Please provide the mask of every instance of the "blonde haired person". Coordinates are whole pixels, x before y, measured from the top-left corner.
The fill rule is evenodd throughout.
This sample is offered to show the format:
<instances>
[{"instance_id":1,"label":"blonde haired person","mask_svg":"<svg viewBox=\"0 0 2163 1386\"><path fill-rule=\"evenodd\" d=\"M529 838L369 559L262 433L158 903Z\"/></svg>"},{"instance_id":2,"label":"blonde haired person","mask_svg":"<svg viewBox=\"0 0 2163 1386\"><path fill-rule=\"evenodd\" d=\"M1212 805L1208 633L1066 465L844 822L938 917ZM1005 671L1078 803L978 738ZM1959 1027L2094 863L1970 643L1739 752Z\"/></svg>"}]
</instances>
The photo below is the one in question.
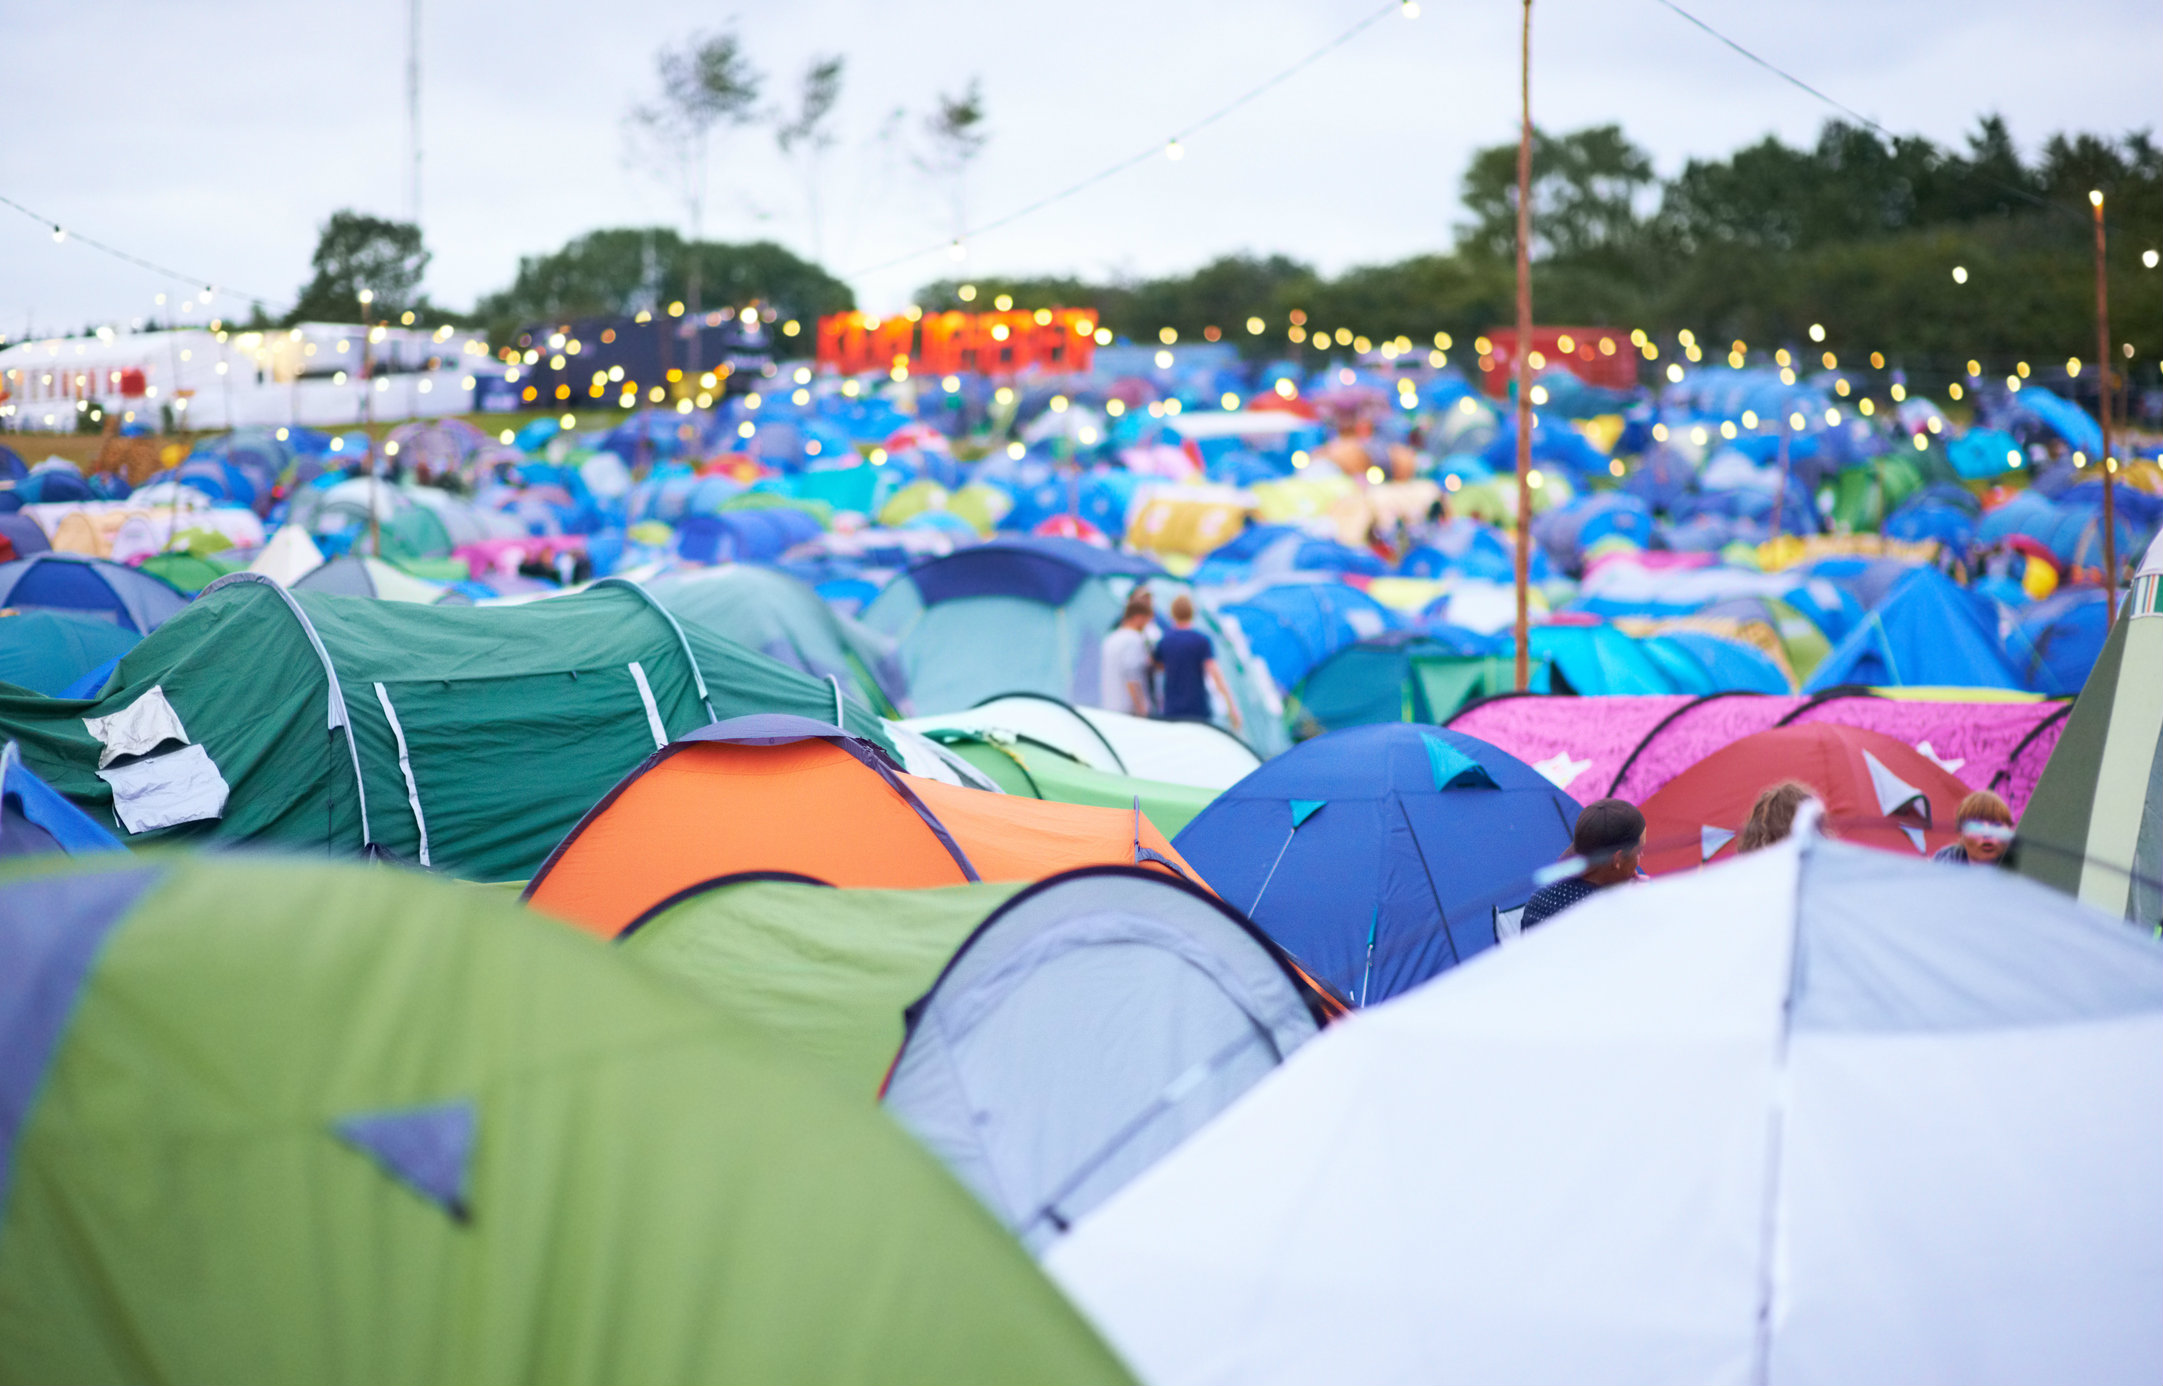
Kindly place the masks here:
<instances>
[{"instance_id":1,"label":"blonde haired person","mask_svg":"<svg viewBox=\"0 0 2163 1386\"><path fill-rule=\"evenodd\" d=\"M1977 790L1963 798L1956 815L1956 826L1960 834L1958 840L1935 853L1932 860L1955 864L2000 865L2009 842L2014 821L2010 808L2002 798L1989 790Z\"/></svg>"}]
</instances>

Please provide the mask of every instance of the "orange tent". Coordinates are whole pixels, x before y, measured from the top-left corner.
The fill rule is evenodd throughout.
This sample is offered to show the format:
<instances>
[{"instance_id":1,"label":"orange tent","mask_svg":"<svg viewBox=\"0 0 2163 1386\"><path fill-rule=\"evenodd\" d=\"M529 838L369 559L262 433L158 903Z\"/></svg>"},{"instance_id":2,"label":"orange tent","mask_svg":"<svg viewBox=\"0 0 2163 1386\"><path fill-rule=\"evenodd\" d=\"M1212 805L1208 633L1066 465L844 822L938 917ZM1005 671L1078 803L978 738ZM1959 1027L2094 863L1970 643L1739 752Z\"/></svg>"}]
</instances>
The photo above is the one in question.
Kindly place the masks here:
<instances>
[{"instance_id":1,"label":"orange tent","mask_svg":"<svg viewBox=\"0 0 2163 1386\"><path fill-rule=\"evenodd\" d=\"M562 841L530 882L525 897L533 907L610 938L678 893L721 877L746 872L790 872L846 888L920 888L972 881L1035 881L1079 866L1136 862L1199 880L1157 828L1137 811L1034 800L945 785L896 771L875 748L832 727L800 718L766 714L717 724L661 749L613 789Z\"/></svg>"}]
</instances>

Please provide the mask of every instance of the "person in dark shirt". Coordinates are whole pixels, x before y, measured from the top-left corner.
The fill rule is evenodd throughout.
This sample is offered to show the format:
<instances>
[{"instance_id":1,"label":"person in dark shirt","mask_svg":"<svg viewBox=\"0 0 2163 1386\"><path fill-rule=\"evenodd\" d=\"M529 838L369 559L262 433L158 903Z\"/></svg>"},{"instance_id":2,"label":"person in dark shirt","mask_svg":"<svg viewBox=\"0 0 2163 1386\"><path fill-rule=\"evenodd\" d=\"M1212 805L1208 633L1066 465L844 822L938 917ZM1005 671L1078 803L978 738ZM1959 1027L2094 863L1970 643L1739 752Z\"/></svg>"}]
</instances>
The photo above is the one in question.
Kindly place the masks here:
<instances>
[{"instance_id":1,"label":"person in dark shirt","mask_svg":"<svg viewBox=\"0 0 2163 1386\"><path fill-rule=\"evenodd\" d=\"M1241 714L1215 658L1211 637L1193 628L1195 610L1191 597L1181 593L1172 603L1171 612L1174 628L1159 640L1155 656L1162 670L1161 715L1168 719L1208 720L1212 714L1208 686L1213 684L1227 706L1230 725L1235 732L1241 728Z\"/></svg>"},{"instance_id":2,"label":"person in dark shirt","mask_svg":"<svg viewBox=\"0 0 2163 1386\"><path fill-rule=\"evenodd\" d=\"M1588 805L1580 812L1573 832L1572 853L1590 863L1580 874L1549 884L1533 894L1524 909L1519 928L1526 931L1600 891L1636 877L1646 830L1645 818L1635 806L1621 799L1607 798Z\"/></svg>"}]
</instances>

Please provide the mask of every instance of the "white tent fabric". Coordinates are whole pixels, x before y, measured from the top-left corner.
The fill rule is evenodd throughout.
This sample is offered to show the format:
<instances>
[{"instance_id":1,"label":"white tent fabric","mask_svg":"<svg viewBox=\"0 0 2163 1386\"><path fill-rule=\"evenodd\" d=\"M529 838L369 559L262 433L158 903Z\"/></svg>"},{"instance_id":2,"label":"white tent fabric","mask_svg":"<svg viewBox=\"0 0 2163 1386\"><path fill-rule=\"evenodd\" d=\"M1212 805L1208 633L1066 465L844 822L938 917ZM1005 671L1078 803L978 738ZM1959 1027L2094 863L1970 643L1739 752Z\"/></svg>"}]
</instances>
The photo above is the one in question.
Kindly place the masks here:
<instances>
[{"instance_id":1,"label":"white tent fabric","mask_svg":"<svg viewBox=\"0 0 2163 1386\"><path fill-rule=\"evenodd\" d=\"M1208 723L1161 721L1030 695L1012 695L993 699L968 710L909 719L905 725L922 732L942 730L995 731L1031 738L1101 771L1214 790L1228 788L1260 765L1260 758L1239 739Z\"/></svg>"},{"instance_id":2,"label":"white tent fabric","mask_svg":"<svg viewBox=\"0 0 2163 1386\"><path fill-rule=\"evenodd\" d=\"M303 576L321 567L327 558L304 527L287 524L277 530L249 565L248 571L267 577L283 586L289 586Z\"/></svg>"},{"instance_id":3,"label":"white tent fabric","mask_svg":"<svg viewBox=\"0 0 2163 1386\"><path fill-rule=\"evenodd\" d=\"M1215 1122L1084 1220L1049 1253L1047 1265L1147 1381L1592 1382L2132 1381L2163 1376L2163 1181L2154 1176L2163 1114L2163 948L2065 897L1994 870L1915 861L1815 838L1814 834L1698 873L1600 894L1526 937L1326 1032Z\"/></svg>"}]
</instances>

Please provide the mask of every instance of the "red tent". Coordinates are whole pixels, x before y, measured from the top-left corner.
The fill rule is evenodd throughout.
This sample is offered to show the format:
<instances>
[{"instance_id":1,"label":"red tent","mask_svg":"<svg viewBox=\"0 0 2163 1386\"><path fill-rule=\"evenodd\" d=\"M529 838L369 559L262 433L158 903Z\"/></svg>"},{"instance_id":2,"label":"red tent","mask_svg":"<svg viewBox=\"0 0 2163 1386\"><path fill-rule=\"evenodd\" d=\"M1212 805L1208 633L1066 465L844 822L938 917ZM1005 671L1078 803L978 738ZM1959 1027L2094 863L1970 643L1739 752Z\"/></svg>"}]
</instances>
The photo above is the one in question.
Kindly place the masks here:
<instances>
[{"instance_id":1,"label":"red tent","mask_svg":"<svg viewBox=\"0 0 2163 1386\"><path fill-rule=\"evenodd\" d=\"M1858 727L1808 722L1761 732L1734 742L1676 776L1641 804L1648 823L1645 869L1653 875L1682 870L1729 856L1760 792L1782 781L1794 779L1814 789L1825 804L1830 833L1858 843L1913 855L1934 851L1956 838L1955 813L1969 788L1944 768L1892 736Z\"/></svg>"}]
</instances>

